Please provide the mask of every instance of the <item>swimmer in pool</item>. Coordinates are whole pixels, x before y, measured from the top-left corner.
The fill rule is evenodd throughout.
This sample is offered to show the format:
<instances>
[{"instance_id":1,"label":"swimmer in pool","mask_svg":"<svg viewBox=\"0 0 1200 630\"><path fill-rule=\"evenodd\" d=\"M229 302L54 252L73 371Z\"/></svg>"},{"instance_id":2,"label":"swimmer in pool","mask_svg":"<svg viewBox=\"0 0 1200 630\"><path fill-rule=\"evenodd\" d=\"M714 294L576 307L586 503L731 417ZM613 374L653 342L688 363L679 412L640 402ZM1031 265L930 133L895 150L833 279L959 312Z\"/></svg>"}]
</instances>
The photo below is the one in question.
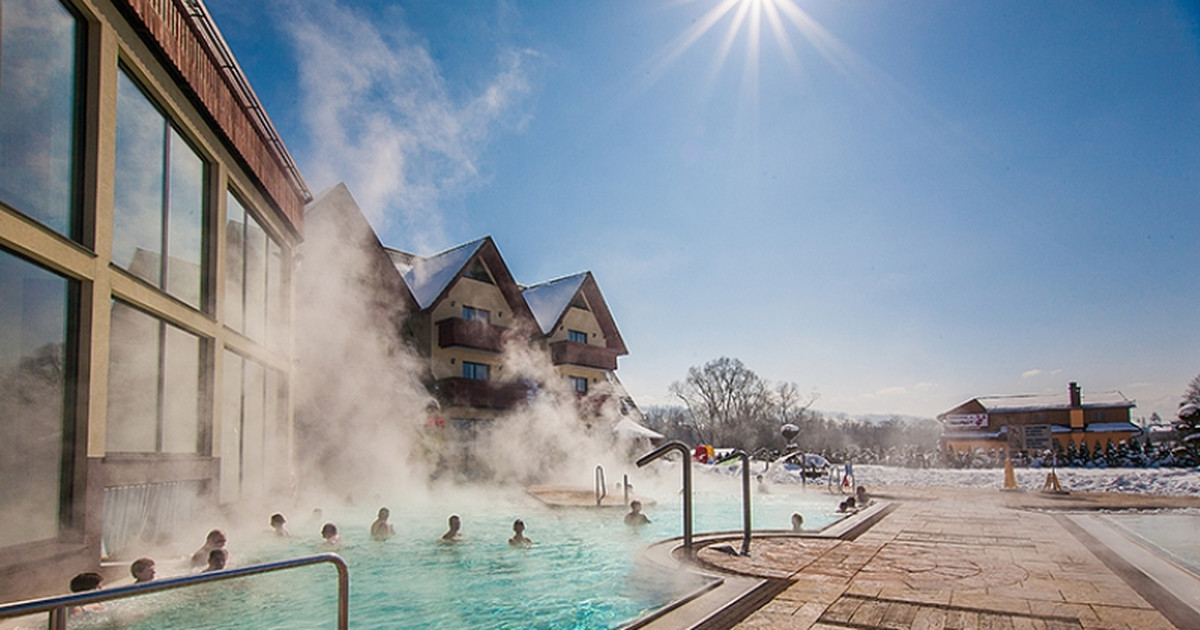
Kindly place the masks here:
<instances>
[{"instance_id":1,"label":"swimmer in pool","mask_svg":"<svg viewBox=\"0 0 1200 630\"><path fill-rule=\"evenodd\" d=\"M449 529L440 539L440 543L448 544L460 542L461 518L457 515L451 515L448 520Z\"/></svg>"},{"instance_id":2,"label":"swimmer in pool","mask_svg":"<svg viewBox=\"0 0 1200 630\"><path fill-rule=\"evenodd\" d=\"M390 514L390 510L385 507L381 507L378 512L377 518L372 524L370 528L370 534L372 539L376 541L384 541L395 535L395 529L388 521Z\"/></svg>"},{"instance_id":3,"label":"swimmer in pool","mask_svg":"<svg viewBox=\"0 0 1200 630\"><path fill-rule=\"evenodd\" d=\"M516 519L513 524L513 529L514 535L508 540L509 546L520 547L527 547L532 545L533 543L530 539L524 536L525 524L522 519Z\"/></svg>"},{"instance_id":4,"label":"swimmer in pool","mask_svg":"<svg viewBox=\"0 0 1200 630\"><path fill-rule=\"evenodd\" d=\"M136 583L143 583L151 581L155 578L156 571L155 562L152 558L142 557L131 563L130 572Z\"/></svg>"},{"instance_id":5,"label":"swimmer in pool","mask_svg":"<svg viewBox=\"0 0 1200 630\"><path fill-rule=\"evenodd\" d=\"M331 522L326 522L322 528L321 533L323 540L323 544L328 547L338 547L342 545L343 541L338 532L337 526Z\"/></svg>"},{"instance_id":6,"label":"swimmer in pool","mask_svg":"<svg viewBox=\"0 0 1200 630\"><path fill-rule=\"evenodd\" d=\"M208 533L205 544L195 552L191 557L191 564L193 568L199 568L205 566L211 552L216 549L224 549L227 541L227 537L223 531L219 529L214 529Z\"/></svg>"},{"instance_id":7,"label":"swimmer in pool","mask_svg":"<svg viewBox=\"0 0 1200 630\"><path fill-rule=\"evenodd\" d=\"M631 511L623 517L625 525L640 526L652 523L642 512L642 503L637 500L632 500L630 504Z\"/></svg>"},{"instance_id":8,"label":"swimmer in pool","mask_svg":"<svg viewBox=\"0 0 1200 630\"><path fill-rule=\"evenodd\" d=\"M282 537L289 537L290 533L286 527L286 519L282 513L274 513L270 519L270 524L276 535Z\"/></svg>"}]
</instances>

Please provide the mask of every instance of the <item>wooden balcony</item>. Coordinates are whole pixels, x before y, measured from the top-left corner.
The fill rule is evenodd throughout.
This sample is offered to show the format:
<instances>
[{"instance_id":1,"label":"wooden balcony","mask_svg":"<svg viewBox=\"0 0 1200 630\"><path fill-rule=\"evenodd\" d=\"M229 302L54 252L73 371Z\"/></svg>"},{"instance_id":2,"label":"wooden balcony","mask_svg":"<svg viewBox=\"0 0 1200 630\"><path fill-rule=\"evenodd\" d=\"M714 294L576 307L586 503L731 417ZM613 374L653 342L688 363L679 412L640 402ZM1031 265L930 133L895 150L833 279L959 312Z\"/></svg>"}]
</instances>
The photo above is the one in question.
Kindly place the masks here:
<instances>
[{"instance_id":1,"label":"wooden balcony","mask_svg":"<svg viewBox=\"0 0 1200 630\"><path fill-rule=\"evenodd\" d=\"M442 348L457 346L496 352L500 352L503 347L503 337L506 329L483 322L452 317L436 322L438 346Z\"/></svg>"},{"instance_id":2,"label":"wooden balcony","mask_svg":"<svg viewBox=\"0 0 1200 630\"><path fill-rule=\"evenodd\" d=\"M590 345L582 343L564 340L551 343L550 346L553 365L574 365L606 370L617 370L617 352L606 347Z\"/></svg>"},{"instance_id":3,"label":"wooden balcony","mask_svg":"<svg viewBox=\"0 0 1200 630\"><path fill-rule=\"evenodd\" d=\"M435 387L438 398L443 408L450 407L471 407L503 410L510 409L527 400L530 390L528 385L520 383L498 383L490 381L453 377L438 380Z\"/></svg>"}]
</instances>

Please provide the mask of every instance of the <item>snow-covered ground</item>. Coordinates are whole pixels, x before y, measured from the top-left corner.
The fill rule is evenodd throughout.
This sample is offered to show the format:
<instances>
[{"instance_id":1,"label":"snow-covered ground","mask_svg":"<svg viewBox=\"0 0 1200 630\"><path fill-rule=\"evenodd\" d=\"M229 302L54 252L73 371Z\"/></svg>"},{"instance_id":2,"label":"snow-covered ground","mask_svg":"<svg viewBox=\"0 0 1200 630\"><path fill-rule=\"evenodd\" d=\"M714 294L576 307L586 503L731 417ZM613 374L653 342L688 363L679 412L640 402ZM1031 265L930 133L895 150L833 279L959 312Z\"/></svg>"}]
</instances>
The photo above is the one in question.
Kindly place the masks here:
<instances>
[{"instance_id":1,"label":"snow-covered ground","mask_svg":"<svg viewBox=\"0 0 1200 630\"><path fill-rule=\"evenodd\" d=\"M1156 469L1134 468L1086 469L1072 468L1058 468L1056 473L1064 490L1084 492L1110 492L1179 495L1200 494L1200 470L1189 468L1164 468ZM857 483L867 487L884 485L903 486L935 486L1003 488L1004 469L911 469L885 466L855 465L854 470ZM1018 486L1028 490L1041 490L1049 469L1043 468L1015 469Z\"/></svg>"}]
</instances>

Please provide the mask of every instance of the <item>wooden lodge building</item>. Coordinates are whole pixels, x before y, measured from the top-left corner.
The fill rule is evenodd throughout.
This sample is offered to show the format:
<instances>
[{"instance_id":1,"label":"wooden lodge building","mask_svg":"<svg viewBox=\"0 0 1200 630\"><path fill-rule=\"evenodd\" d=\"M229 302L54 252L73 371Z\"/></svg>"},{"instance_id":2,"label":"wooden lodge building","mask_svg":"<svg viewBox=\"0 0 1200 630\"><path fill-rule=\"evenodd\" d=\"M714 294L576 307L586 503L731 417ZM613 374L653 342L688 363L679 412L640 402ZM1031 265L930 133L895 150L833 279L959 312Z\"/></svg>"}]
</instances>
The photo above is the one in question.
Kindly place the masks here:
<instances>
[{"instance_id":1,"label":"wooden lodge building","mask_svg":"<svg viewBox=\"0 0 1200 630\"><path fill-rule=\"evenodd\" d=\"M952 453L967 453L979 450L1008 454L1058 448L1065 450L1071 443L1078 447L1083 443L1093 452L1106 449L1108 444L1118 444L1141 434L1141 429L1130 421L1130 412L1136 403L1117 391L1084 394L1076 383L1072 382L1065 393L992 396L973 398L938 416L943 428L940 444L942 451Z\"/></svg>"}]
</instances>

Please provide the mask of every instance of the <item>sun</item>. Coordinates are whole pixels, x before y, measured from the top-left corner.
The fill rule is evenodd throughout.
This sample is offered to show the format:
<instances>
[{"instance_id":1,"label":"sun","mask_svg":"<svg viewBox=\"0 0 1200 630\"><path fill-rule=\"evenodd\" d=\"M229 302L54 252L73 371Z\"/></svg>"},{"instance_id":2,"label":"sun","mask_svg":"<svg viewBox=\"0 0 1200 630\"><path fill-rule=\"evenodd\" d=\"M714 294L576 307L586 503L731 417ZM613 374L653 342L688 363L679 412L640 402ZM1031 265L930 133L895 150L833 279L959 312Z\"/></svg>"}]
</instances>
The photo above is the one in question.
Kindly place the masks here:
<instances>
[{"instance_id":1,"label":"sun","mask_svg":"<svg viewBox=\"0 0 1200 630\"><path fill-rule=\"evenodd\" d=\"M791 35L796 34L833 65L844 68L848 57L852 56L846 48L797 4L796 0L680 0L679 5L702 3L712 5L683 32L668 44L650 62L645 77L654 83L683 55L700 41L711 36L719 37L709 73L709 81L713 82L726 65L739 40L744 46L742 77L743 93L757 100L761 57L764 53L765 40L770 39L775 50L794 73L800 74L802 69L801 59Z\"/></svg>"}]
</instances>

